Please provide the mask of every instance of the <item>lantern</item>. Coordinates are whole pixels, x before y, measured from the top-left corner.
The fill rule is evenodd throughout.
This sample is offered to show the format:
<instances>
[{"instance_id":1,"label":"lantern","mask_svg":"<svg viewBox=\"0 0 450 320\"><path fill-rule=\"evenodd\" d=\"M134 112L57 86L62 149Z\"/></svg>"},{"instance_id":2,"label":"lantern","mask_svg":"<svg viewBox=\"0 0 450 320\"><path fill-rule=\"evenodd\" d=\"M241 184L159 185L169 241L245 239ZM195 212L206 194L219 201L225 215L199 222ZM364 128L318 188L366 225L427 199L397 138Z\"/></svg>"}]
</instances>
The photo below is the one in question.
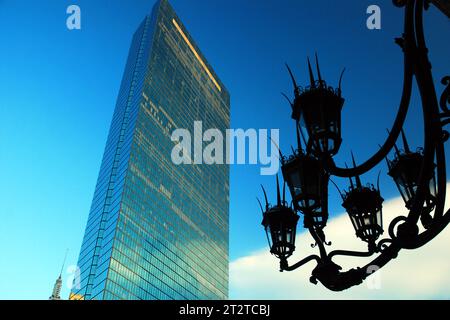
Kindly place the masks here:
<instances>
[{"instance_id":1,"label":"lantern","mask_svg":"<svg viewBox=\"0 0 450 320\"><path fill-rule=\"evenodd\" d=\"M424 156L421 151L413 152L410 149L403 130L402 131L402 136L404 147L404 152L400 152L397 146L395 146L395 151L396 155L393 161L386 159L389 170L388 174L392 177L404 201L407 208L411 210L417 190L420 176L420 172L423 162ZM422 215L425 216L432 212L435 206L436 192L436 181L433 167L433 170L428 178L427 176L429 188L426 191Z\"/></svg>"},{"instance_id":2,"label":"lantern","mask_svg":"<svg viewBox=\"0 0 450 320\"><path fill-rule=\"evenodd\" d=\"M320 208L324 187L324 183L326 183L326 175L319 160L312 155L304 153L302 149L300 149L288 158L282 158L282 166L281 166L283 177L289 188L295 209L304 212L311 212Z\"/></svg>"},{"instance_id":3,"label":"lantern","mask_svg":"<svg viewBox=\"0 0 450 320\"><path fill-rule=\"evenodd\" d=\"M270 252L280 259L286 259L294 253L295 249L295 245L296 227L299 217L293 210L287 207L277 207L272 208L264 214L262 225L264 226L269 244Z\"/></svg>"},{"instance_id":4,"label":"lantern","mask_svg":"<svg viewBox=\"0 0 450 320\"><path fill-rule=\"evenodd\" d=\"M359 176L355 176L356 186L354 184L352 178L350 178L351 185L350 190L343 195L343 202L342 206L346 209L356 233L357 237L364 241L369 243L369 246L373 246L378 238L383 232L382 213L382 204L384 200L380 194L379 188L377 189L372 185L362 186L361 181ZM353 158L354 167L355 163Z\"/></svg>"},{"instance_id":5,"label":"lantern","mask_svg":"<svg viewBox=\"0 0 450 320\"><path fill-rule=\"evenodd\" d=\"M295 243L296 229L299 217L292 208L289 207L285 201L285 193L283 187L283 200L280 199L280 193L278 181L278 176L277 179L277 188L278 200L276 206L270 207L267 201L267 197L264 189L263 189L266 200L266 210L263 214L263 219L262 224L265 228L267 239L269 244L270 252L278 258L284 260L291 256L295 250Z\"/></svg>"},{"instance_id":6,"label":"lantern","mask_svg":"<svg viewBox=\"0 0 450 320\"><path fill-rule=\"evenodd\" d=\"M318 157L336 155L342 142L341 133L341 111L345 100L341 97L341 86L342 74L339 83L339 88L336 90L330 86L327 86L326 82L322 80L318 60L316 54L316 64L319 81L315 81L309 58L308 64L310 79L310 86L301 91L296 86L295 95L295 99L292 106L293 110L292 117L299 121L307 130L309 138L308 145L308 150L310 150ZM293 78L295 87L296 84Z\"/></svg>"}]
</instances>

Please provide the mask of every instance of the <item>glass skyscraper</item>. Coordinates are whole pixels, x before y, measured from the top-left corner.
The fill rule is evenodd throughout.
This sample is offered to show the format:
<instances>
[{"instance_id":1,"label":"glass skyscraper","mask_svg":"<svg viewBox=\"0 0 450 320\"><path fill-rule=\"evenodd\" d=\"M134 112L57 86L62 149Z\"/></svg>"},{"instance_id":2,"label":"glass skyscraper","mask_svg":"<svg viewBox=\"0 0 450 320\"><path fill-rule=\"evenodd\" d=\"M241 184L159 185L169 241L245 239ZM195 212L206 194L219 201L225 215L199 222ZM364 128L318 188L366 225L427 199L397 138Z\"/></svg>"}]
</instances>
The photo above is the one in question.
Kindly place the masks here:
<instances>
[{"instance_id":1,"label":"glass skyscraper","mask_svg":"<svg viewBox=\"0 0 450 320\"><path fill-rule=\"evenodd\" d=\"M202 121L204 128L216 128L224 132L230 125L230 99L229 94L167 1L160 0L155 5L151 14L146 17L134 34L111 125L81 249L78 264L81 273L75 280L70 299L226 299L228 295L228 251L229 169L228 165L174 165L171 160L171 153L175 143L171 141L171 133L178 128L192 129L195 121Z\"/></svg>"}]
</instances>

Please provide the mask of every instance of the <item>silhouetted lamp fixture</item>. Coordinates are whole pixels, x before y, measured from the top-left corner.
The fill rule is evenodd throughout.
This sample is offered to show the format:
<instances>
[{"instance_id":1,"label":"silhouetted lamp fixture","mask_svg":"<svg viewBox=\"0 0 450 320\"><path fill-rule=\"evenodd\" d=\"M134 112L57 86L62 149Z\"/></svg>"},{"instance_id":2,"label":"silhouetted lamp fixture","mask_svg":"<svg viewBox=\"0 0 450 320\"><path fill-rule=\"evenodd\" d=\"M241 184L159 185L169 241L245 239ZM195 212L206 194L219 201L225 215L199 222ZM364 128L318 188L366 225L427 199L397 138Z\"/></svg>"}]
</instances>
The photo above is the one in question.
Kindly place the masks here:
<instances>
[{"instance_id":1,"label":"silhouetted lamp fixture","mask_svg":"<svg viewBox=\"0 0 450 320\"><path fill-rule=\"evenodd\" d=\"M322 191L320 203L320 206L313 210L309 211L304 211L305 217L309 217L312 219L305 219L304 224L305 228L309 228L311 225L309 224L310 222L313 227L322 229L326 226L328 219L329 214L328 211L328 177L324 176L323 177L321 185Z\"/></svg>"},{"instance_id":2,"label":"silhouetted lamp fixture","mask_svg":"<svg viewBox=\"0 0 450 320\"><path fill-rule=\"evenodd\" d=\"M404 131L402 129L401 133L404 147L402 153L395 144L395 156L393 160L386 159L389 170L388 174L392 177L405 203L406 208L411 209L414 202L419 182L421 168L424 160L424 156L422 150L412 152L407 141ZM433 163L433 169L431 175L427 179L428 183L428 187L426 191L424 204L423 205L423 211L421 214L422 224L427 228L431 222L430 212L432 212L435 206L436 196L436 181L434 171L435 166Z\"/></svg>"},{"instance_id":3,"label":"silhouetted lamp fixture","mask_svg":"<svg viewBox=\"0 0 450 320\"><path fill-rule=\"evenodd\" d=\"M301 150L298 150L288 158L282 160L282 169L283 177L289 188L293 201L294 207L298 210L305 212L311 211L319 208L322 195L323 173L321 166L320 161L311 155L305 153Z\"/></svg>"},{"instance_id":4,"label":"silhouetted lamp fixture","mask_svg":"<svg viewBox=\"0 0 450 320\"><path fill-rule=\"evenodd\" d=\"M294 209L298 210L311 219L305 219L305 227L309 227L312 224L318 227L324 227L328 217L327 198L328 178L319 159L313 155L304 151L300 139L301 135L299 126L297 124L297 140L298 150L293 150L293 154L288 157L281 156L281 168L284 180L288 185L293 202Z\"/></svg>"},{"instance_id":5,"label":"silhouetted lamp fixture","mask_svg":"<svg viewBox=\"0 0 450 320\"><path fill-rule=\"evenodd\" d=\"M360 178L357 174L355 177L355 183L350 176L350 189L342 195L343 201L342 205L346 210L349 216L353 226L356 232L356 236L369 244L369 251L375 251L375 242L383 232L382 217L382 204L384 200L380 195L379 186L376 188L371 184L363 186L361 182ZM352 154L353 165L356 167L354 159Z\"/></svg>"},{"instance_id":6,"label":"silhouetted lamp fixture","mask_svg":"<svg viewBox=\"0 0 450 320\"><path fill-rule=\"evenodd\" d=\"M283 185L283 200L280 196L280 190L277 176L277 204L271 207L268 202L266 193L263 187L263 190L265 198L265 211L263 211L263 219L262 224L265 229L271 253L280 259L285 260L295 251L295 244L296 230L299 217L291 207L286 204L285 197L285 189Z\"/></svg>"},{"instance_id":7,"label":"silhouetted lamp fixture","mask_svg":"<svg viewBox=\"0 0 450 320\"><path fill-rule=\"evenodd\" d=\"M316 81L308 58L308 65L310 81L310 85L302 90L297 86L295 79L290 69L288 68L295 90L294 104L292 104L293 112L292 117L306 128L309 137L308 144L308 148L316 155L321 156L325 155L332 156L338 152L342 141L341 136L341 111L345 100L341 97L341 87L342 73L339 81L339 85L338 89L328 86L321 76L318 59L316 54L316 65L318 77Z\"/></svg>"},{"instance_id":8,"label":"silhouetted lamp fixture","mask_svg":"<svg viewBox=\"0 0 450 320\"><path fill-rule=\"evenodd\" d=\"M309 85L303 88L297 85L291 69L287 67L294 86L294 101L288 99L292 109L291 117L295 120L298 148L288 158L281 156L281 168L284 180L290 190L292 205L286 204L283 184L283 197L281 201L279 184L277 176L277 204L270 207L263 187L266 203L262 224L266 231L271 253L280 259L280 271L292 271L313 260L317 262L309 280L313 283L321 282L327 289L341 291L360 284L369 276L397 257L402 249L416 249L428 243L450 223L450 210L445 211L446 185L446 161L444 144L450 137L449 132L443 128L450 123L450 77L444 77L441 81L445 88L438 101L423 31L423 13L429 4L427 0L393 0L396 6L405 8L404 30L401 37L395 40L402 49L404 57L404 76L402 95L395 120L388 137L379 150L363 163L357 166L352 153L353 166L349 168L338 167L333 158L339 151L341 144L341 113L344 102L341 92L342 72L337 90L328 86L322 77L316 54L317 81L316 81L308 58ZM350 188L341 194L343 202L358 238L368 243L368 251L335 250L327 253L324 229L328 218L328 184L334 177L350 179ZM379 180L376 187L372 184L362 185L360 176L370 171L380 164L385 158L388 164L389 174L393 179L409 211L405 216L399 215L392 220L386 229L388 237L379 239L383 232L383 199L380 193ZM411 98L414 78L420 94L425 132L423 149L413 153L409 148L403 129ZM316 242L313 246L319 248L319 255L314 254L290 265L287 260L295 250L295 236L300 211L304 217L304 225ZM331 259L336 256L369 257L376 254L376 258L362 266L345 271ZM395 143L402 134L404 149L401 153ZM391 149L395 149L395 156L393 160L386 159ZM426 229L422 230L418 227L419 218ZM306 128L307 137L303 136L301 128ZM302 149L300 135L306 148Z\"/></svg>"}]
</instances>

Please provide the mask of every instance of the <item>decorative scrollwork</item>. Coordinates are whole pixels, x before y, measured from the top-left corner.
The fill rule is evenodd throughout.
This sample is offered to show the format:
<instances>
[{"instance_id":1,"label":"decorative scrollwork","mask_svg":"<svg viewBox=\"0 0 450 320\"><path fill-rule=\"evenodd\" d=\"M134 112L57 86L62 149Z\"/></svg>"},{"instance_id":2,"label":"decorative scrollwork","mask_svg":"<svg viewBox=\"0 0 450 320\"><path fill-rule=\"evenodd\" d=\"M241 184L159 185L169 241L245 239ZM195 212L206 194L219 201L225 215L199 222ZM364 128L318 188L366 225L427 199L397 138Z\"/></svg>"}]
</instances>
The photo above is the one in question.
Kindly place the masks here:
<instances>
[{"instance_id":1,"label":"decorative scrollwork","mask_svg":"<svg viewBox=\"0 0 450 320\"><path fill-rule=\"evenodd\" d=\"M440 99L440 107L444 114L449 112L449 108L448 108L447 104L450 104L450 76L444 76L441 81L442 85L446 86L446 87L443 92Z\"/></svg>"},{"instance_id":2,"label":"decorative scrollwork","mask_svg":"<svg viewBox=\"0 0 450 320\"><path fill-rule=\"evenodd\" d=\"M442 85L446 86L441 95L439 103L442 113L440 114L441 122L441 126L443 127L449 124L450 124L450 111L448 105L449 103L450 105L450 76L444 76L441 81ZM450 133L446 130L443 130L442 132L443 134L442 139L445 143L450 137Z\"/></svg>"},{"instance_id":3,"label":"decorative scrollwork","mask_svg":"<svg viewBox=\"0 0 450 320\"><path fill-rule=\"evenodd\" d=\"M317 228L316 231L316 233L322 243L328 246L331 246L332 244L332 242L330 241L326 241L326 237L325 234L321 228ZM311 247L314 248L319 244L316 242L313 244L311 244Z\"/></svg>"},{"instance_id":4,"label":"decorative scrollwork","mask_svg":"<svg viewBox=\"0 0 450 320\"><path fill-rule=\"evenodd\" d=\"M382 241L381 239L377 245L377 252L382 252L386 250L386 249L390 246L388 245L393 243L393 240L391 239L383 239Z\"/></svg>"},{"instance_id":5,"label":"decorative scrollwork","mask_svg":"<svg viewBox=\"0 0 450 320\"><path fill-rule=\"evenodd\" d=\"M392 220L392 221L389 226L389 230L388 231L389 235L392 239L396 239L397 237L395 230L396 226L401 222L403 222L407 221L407 218L404 216L399 216Z\"/></svg>"}]
</instances>

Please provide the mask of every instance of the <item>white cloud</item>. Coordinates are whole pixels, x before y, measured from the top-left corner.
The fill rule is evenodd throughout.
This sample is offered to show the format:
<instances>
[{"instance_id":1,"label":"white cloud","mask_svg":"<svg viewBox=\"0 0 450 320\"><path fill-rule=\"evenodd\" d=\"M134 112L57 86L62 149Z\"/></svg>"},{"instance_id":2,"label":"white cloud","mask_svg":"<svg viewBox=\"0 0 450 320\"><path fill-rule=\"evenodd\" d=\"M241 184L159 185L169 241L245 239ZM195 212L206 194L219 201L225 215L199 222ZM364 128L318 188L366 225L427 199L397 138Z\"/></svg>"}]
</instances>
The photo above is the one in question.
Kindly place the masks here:
<instances>
[{"instance_id":1,"label":"white cloud","mask_svg":"<svg viewBox=\"0 0 450 320\"><path fill-rule=\"evenodd\" d=\"M398 257L365 281L362 285L351 288L343 292L330 292L319 283L315 285L309 282L311 272L315 265L313 261L299 269L289 272L279 272L279 266L278 259L269 254L266 247L246 257L240 258L230 263L230 299L430 299L434 298L443 299L450 299L450 258L449 254L450 236L450 228L447 228L427 245L415 250L402 250ZM327 239L334 243L326 250L343 249L364 251L366 247L365 243L356 238L351 222L346 214L330 220L326 229ZM293 263L310 254L317 253L317 249L310 248L313 241L310 235L303 232L298 235L296 243L296 254L288 260ZM394 216L407 214L402 200L399 198L385 202L383 210L384 216L384 224L385 230ZM364 265L374 258L337 257L333 260L342 266L344 270ZM448 205L450 196L446 198ZM447 188L450 192L450 183Z\"/></svg>"}]
</instances>

